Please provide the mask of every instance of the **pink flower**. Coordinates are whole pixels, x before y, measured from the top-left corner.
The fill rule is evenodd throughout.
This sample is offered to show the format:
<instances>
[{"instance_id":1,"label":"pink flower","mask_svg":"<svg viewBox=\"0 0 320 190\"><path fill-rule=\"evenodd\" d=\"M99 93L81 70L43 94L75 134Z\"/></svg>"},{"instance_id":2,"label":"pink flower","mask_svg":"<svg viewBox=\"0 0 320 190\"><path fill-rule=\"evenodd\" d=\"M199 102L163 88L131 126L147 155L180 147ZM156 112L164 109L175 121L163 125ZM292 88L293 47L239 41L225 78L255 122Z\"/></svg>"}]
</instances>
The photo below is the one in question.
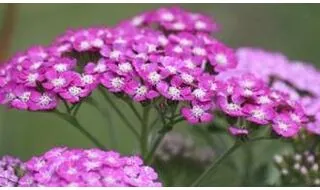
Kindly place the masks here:
<instances>
[{"instance_id":1,"label":"pink flower","mask_svg":"<svg viewBox=\"0 0 320 190\"><path fill-rule=\"evenodd\" d=\"M289 116L284 114L279 114L278 116L277 114L273 120L273 122L272 127L275 132L281 136L286 137L290 137L294 136L299 132L300 128L295 122L291 120Z\"/></svg>"},{"instance_id":2,"label":"pink flower","mask_svg":"<svg viewBox=\"0 0 320 190\"><path fill-rule=\"evenodd\" d=\"M58 100L57 102L57 97L52 93L42 93L42 94L38 92L33 92L31 95L31 101L29 104L30 111L31 110L35 110L33 111L40 110L46 110L55 109L57 106Z\"/></svg>"},{"instance_id":3,"label":"pink flower","mask_svg":"<svg viewBox=\"0 0 320 190\"><path fill-rule=\"evenodd\" d=\"M275 113L272 107L264 106L250 105L248 104L243 107L243 112L247 114L247 115L246 119L253 122L258 124L265 125L269 123L273 118L275 115Z\"/></svg>"},{"instance_id":4,"label":"pink flower","mask_svg":"<svg viewBox=\"0 0 320 190\"><path fill-rule=\"evenodd\" d=\"M130 80L126 85L124 91L130 95L133 99L134 100L140 102L140 101L149 100L153 99L159 96L158 92L157 92L150 87L142 84L134 80Z\"/></svg>"},{"instance_id":5,"label":"pink flower","mask_svg":"<svg viewBox=\"0 0 320 190\"><path fill-rule=\"evenodd\" d=\"M170 85L168 83L164 82L160 82L157 86L157 90L164 96L169 99L174 100L185 100L190 99L191 91L192 90L188 87L181 87L182 83L182 81L178 78L176 77L171 80Z\"/></svg>"},{"instance_id":6,"label":"pink flower","mask_svg":"<svg viewBox=\"0 0 320 190\"><path fill-rule=\"evenodd\" d=\"M106 87L109 91L114 92L121 92L124 88L127 81L127 79L123 77L119 76L116 75L111 72L105 72L100 79L101 84Z\"/></svg>"},{"instance_id":7,"label":"pink flower","mask_svg":"<svg viewBox=\"0 0 320 190\"><path fill-rule=\"evenodd\" d=\"M220 72L224 71L228 69L235 68L237 64L236 58L232 50L233 49L231 49L220 43L218 44L216 44L209 47L208 51L210 63L214 68L215 71Z\"/></svg>"},{"instance_id":8,"label":"pink flower","mask_svg":"<svg viewBox=\"0 0 320 190\"><path fill-rule=\"evenodd\" d=\"M142 159L136 156L124 157L114 151L104 151L97 149L79 149L55 148L49 151L42 156L34 158L26 162L28 170L26 172L19 182L19 186L41 186L48 187L53 186L58 186L101 187L113 187L120 186L124 187L133 186L162 186L158 181L158 176L155 171L151 168L143 165Z\"/></svg>"},{"instance_id":9,"label":"pink flower","mask_svg":"<svg viewBox=\"0 0 320 190\"><path fill-rule=\"evenodd\" d=\"M231 116L244 116L243 110L242 106L234 102L230 101L227 100L229 99L225 96L221 96L220 94L217 99L217 104L221 109L223 112Z\"/></svg>"},{"instance_id":10,"label":"pink flower","mask_svg":"<svg viewBox=\"0 0 320 190\"><path fill-rule=\"evenodd\" d=\"M207 123L211 122L213 118L213 114L207 112L209 111L211 107L208 103L208 105L193 105L192 108L189 108L185 107L181 109L181 113L186 119L190 124Z\"/></svg>"}]
</instances>

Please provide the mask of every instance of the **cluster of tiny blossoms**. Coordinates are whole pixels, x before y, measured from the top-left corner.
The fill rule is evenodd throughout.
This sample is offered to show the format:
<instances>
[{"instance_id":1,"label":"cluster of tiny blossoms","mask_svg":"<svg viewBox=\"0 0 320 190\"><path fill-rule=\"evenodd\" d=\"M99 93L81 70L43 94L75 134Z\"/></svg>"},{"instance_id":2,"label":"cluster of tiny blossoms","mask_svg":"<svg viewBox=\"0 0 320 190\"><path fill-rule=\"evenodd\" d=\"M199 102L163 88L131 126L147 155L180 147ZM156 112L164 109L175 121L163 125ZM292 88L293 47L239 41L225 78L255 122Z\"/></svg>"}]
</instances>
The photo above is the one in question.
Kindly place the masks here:
<instances>
[{"instance_id":1,"label":"cluster of tiny blossoms","mask_svg":"<svg viewBox=\"0 0 320 190\"><path fill-rule=\"evenodd\" d=\"M57 147L50 150L43 155L38 157L34 157L25 163L26 167L26 173L19 181L19 186L23 187L46 186L52 186L57 187L61 186L98 187L106 187L125 186L129 187L154 186L161 186L161 184L158 180L158 175L151 167L143 165L143 161L137 156L123 157L118 153L113 151L104 151L97 149L70 149Z\"/></svg>"},{"instance_id":2,"label":"cluster of tiny blossoms","mask_svg":"<svg viewBox=\"0 0 320 190\"><path fill-rule=\"evenodd\" d=\"M301 153L288 154L282 155L278 155L274 156L275 163L281 174L282 183L289 185L295 186L299 185L304 186L320 186L320 182L319 163L320 165L319 155L308 151Z\"/></svg>"},{"instance_id":3,"label":"cluster of tiny blossoms","mask_svg":"<svg viewBox=\"0 0 320 190\"><path fill-rule=\"evenodd\" d=\"M21 161L19 159L9 156L3 156L0 161L0 187L12 187L17 185L18 183L19 177L18 172L23 169L23 165Z\"/></svg>"},{"instance_id":4,"label":"cluster of tiny blossoms","mask_svg":"<svg viewBox=\"0 0 320 190\"><path fill-rule=\"evenodd\" d=\"M209 33L216 29L216 24L210 19L201 15L187 12L178 8L164 8L147 13L143 22L137 25L137 18L122 23L118 26L113 28L106 28L102 27L74 30L69 30L64 34L60 36L48 47L36 46L16 55L5 64L0 71L0 103L5 104L17 109L30 110L48 110L55 109L60 99L69 103L77 103L87 96L100 85L104 86L109 92L126 95L138 102L151 101L161 97L168 100L186 102L190 109L186 109L182 112L192 124L203 121L211 121L212 117L210 110L213 106L212 98L216 91L215 74L236 66L236 60L233 51L222 43L211 37ZM155 29L150 25L157 24L161 27Z\"/></svg>"},{"instance_id":5,"label":"cluster of tiny blossoms","mask_svg":"<svg viewBox=\"0 0 320 190\"><path fill-rule=\"evenodd\" d=\"M306 114L310 116L310 122L306 124L306 128L309 132L320 135L320 117L319 113L320 107L320 80L319 82L320 73L316 68L309 64L298 61L292 61L282 54L274 52L268 52L261 49L245 48L241 48L236 51L239 64L238 64L237 68L227 72L232 75L244 72L250 72L261 78L273 88L288 93L291 99L299 101L305 111Z\"/></svg>"},{"instance_id":6,"label":"cluster of tiny blossoms","mask_svg":"<svg viewBox=\"0 0 320 190\"><path fill-rule=\"evenodd\" d=\"M280 91L269 88L266 83L265 83L254 75L250 73L243 73L239 77L223 73L217 77L227 81L224 85L224 92L220 92L217 97L217 105L223 112L232 117L240 118L255 124L269 126L271 126L274 132L279 135L285 137L291 137L297 135L303 123L307 122L308 120L304 113L304 111L299 103L289 98L289 95ZM240 122L238 126L230 126L229 131L234 135L246 135L250 132L246 128L250 126L244 126Z\"/></svg>"},{"instance_id":7,"label":"cluster of tiny blossoms","mask_svg":"<svg viewBox=\"0 0 320 190\"><path fill-rule=\"evenodd\" d=\"M137 16L124 22L113 28L107 28L101 27L68 31L54 40L49 47L34 47L15 56L4 65L0 73L0 103L19 109L38 110L48 110L55 109L59 100L74 104L80 102L99 86L103 86L110 92L120 95L125 95L137 102L152 102L168 100L182 103L181 113L190 124L209 122L213 119L212 111L217 108L228 115L235 117L244 117L253 122L264 125L272 124L275 131L282 136L292 136L298 132L300 123L304 121L303 114L296 103L286 100L286 96L279 92L268 89L262 82L250 75L243 75L239 79L229 80L218 80L216 75L236 67L237 60L233 50L209 35L217 29L215 22L206 16L188 12L178 8L163 8ZM246 133L246 131L232 127L233 133Z\"/></svg>"}]
</instances>

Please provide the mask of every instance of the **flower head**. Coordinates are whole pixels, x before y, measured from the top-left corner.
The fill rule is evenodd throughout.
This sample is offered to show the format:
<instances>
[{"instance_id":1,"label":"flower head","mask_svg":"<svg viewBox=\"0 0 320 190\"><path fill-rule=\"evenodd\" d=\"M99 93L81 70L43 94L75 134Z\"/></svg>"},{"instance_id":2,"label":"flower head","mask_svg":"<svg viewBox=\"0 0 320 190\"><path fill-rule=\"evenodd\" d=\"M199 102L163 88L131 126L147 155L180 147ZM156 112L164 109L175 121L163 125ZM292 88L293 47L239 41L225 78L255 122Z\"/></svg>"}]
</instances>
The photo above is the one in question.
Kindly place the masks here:
<instances>
[{"instance_id":1,"label":"flower head","mask_svg":"<svg viewBox=\"0 0 320 190\"><path fill-rule=\"evenodd\" d=\"M140 158L132 157L122 157L119 153L112 151L104 151L96 149L77 149L55 148L38 157L34 157L30 160L26 162L27 173L19 180L19 186L87 186L96 187L100 186L104 187L117 186L161 186L161 183L157 182L158 177L154 170L150 167L142 165L142 162ZM135 161L131 162L126 161L133 159L139 159L139 162Z\"/></svg>"}]
</instances>

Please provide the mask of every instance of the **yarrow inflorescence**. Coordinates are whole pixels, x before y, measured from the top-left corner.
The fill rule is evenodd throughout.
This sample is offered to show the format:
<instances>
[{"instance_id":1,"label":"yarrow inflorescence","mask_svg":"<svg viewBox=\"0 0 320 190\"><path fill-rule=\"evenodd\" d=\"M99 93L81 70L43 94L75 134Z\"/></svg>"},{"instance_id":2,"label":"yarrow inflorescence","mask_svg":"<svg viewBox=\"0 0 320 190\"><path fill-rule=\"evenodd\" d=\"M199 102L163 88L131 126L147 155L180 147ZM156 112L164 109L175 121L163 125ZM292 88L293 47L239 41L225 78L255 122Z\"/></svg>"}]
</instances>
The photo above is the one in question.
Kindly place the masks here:
<instances>
[{"instance_id":1,"label":"yarrow inflorescence","mask_svg":"<svg viewBox=\"0 0 320 190\"><path fill-rule=\"evenodd\" d=\"M161 184L158 180L158 175L151 167L143 165L143 161L137 156L121 156L118 152L112 151L104 151L97 149L71 149L63 147L56 147L37 157L34 157L25 163L26 167L26 171L22 178L19 179L19 187L49 186L60 187L58 186L101 187L108 187L123 186L132 187L155 186L161 186Z\"/></svg>"},{"instance_id":2,"label":"yarrow inflorescence","mask_svg":"<svg viewBox=\"0 0 320 190\"><path fill-rule=\"evenodd\" d=\"M36 111L41 110L51 110L56 108L60 100L73 104L80 102L91 94L98 86L102 86L111 92L121 96L129 97L136 102L149 103L162 103L168 101L181 103L179 108L183 117L191 124L211 122L214 117L212 112L217 109L232 117L244 117L248 120L257 124L264 125L272 124L274 130L280 135L286 137L295 135L304 121L304 115L298 104L290 100L287 100L287 96L277 91L269 89L262 81L249 74L241 76L237 79L227 80L217 78L218 73L223 73L237 66L237 58L232 49L210 36L217 28L217 24L210 18L199 14L187 12L179 8L163 8L151 11L125 21L112 28L99 27L75 30L69 30L54 40L49 47L36 46L11 58L3 67L0 72L0 102L14 108L19 109Z\"/></svg>"},{"instance_id":3,"label":"yarrow inflorescence","mask_svg":"<svg viewBox=\"0 0 320 190\"><path fill-rule=\"evenodd\" d=\"M223 73L224 76L229 75L233 75L246 72L250 72L261 79L271 87L274 89L287 93L291 99L298 101L302 106L304 111L309 118L309 122L305 125L305 129L311 133L320 134L319 116L320 102L319 100L320 94L319 82L320 74L319 70L310 64L299 61L291 61L283 54L276 52L269 52L261 49L247 48L241 48L236 51L239 64L236 69L229 70L228 72ZM302 113L292 113L288 116L293 120L298 121L302 121L306 119L301 117Z\"/></svg>"},{"instance_id":4,"label":"yarrow inflorescence","mask_svg":"<svg viewBox=\"0 0 320 190\"><path fill-rule=\"evenodd\" d=\"M10 156L3 156L0 161L0 187L12 187L17 186L19 178L21 174L20 173L24 168L23 162L18 159Z\"/></svg>"},{"instance_id":5,"label":"yarrow inflorescence","mask_svg":"<svg viewBox=\"0 0 320 190\"><path fill-rule=\"evenodd\" d=\"M231 49L209 35L216 27L215 22L208 18L199 14L190 13L178 8L166 8L153 11L146 14L146 24L133 24L129 22L125 22L114 28L97 27L85 29L71 30L60 36L48 47L36 46L16 55L5 64L1 70L1 103L17 109L26 109L34 111L56 109L59 99L74 104L79 102L99 86L102 85L111 92L130 96L135 102L150 101L162 97L169 100L189 102L193 107L191 112L185 111L186 114L192 115L198 122L211 120L211 115L206 113L212 105L211 98L216 91L210 87L215 84L214 74L236 66L236 59ZM154 22L164 27L155 29L150 26ZM173 30L179 23L188 27Z\"/></svg>"}]
</instances>

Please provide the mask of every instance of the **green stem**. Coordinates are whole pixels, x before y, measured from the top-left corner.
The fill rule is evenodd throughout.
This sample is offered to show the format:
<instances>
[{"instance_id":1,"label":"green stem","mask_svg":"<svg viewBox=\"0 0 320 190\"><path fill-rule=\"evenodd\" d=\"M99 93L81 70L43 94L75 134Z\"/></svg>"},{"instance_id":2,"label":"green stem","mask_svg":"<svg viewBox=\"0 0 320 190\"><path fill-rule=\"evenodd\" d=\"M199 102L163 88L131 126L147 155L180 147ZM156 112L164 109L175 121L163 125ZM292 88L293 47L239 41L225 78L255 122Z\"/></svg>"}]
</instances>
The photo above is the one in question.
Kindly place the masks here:
<instances>
[{"instance_id":1,"label":"green stem","mask_svg":"<svg viewBox=\"0 0 320 190\"><path fill-rule=\"evenodd\" d=\"M202 181L209 175L207 174L213 174L213 173L218 167L224 159L225 159L241 146L242 144L246 144L245 143L241 143L237 142L235 144L224 153L217 158L201 175L191 184L191 187L199 186ZM258 137L250 140L246 142L249 143L261 140L271 140L275 138L265 137Z\"/></svg>"},{"instance_id":2,"label":"green stem","mask_svg":"<svg viewBox=\"0 0 320 190\"><path fill-rule=\"evenodd\" d=\"M158 135L149 152L145 160L145 161L147 164L151 164L153 160L154 154L156 151L161 142L167 133L172 130L173 126L178 123L184 120L177 119L177 120L170 121L168 124L164 123L163 127L158 133Z\"/></svg>"},{"instance_id":3,"label":"green stem","mask_svg":"<svg viewBox=\"0 0 320 190\"><path fill-rule=\"evenodd\" d=\"M73 126L76 128L85 136L94 144L99 148L105 150L106 150L106 147L101 143L92 135L80 124L76 118L68 114L62 113L57 110L51 113L53 113L55 114L62 119L68 122Z\"/></svg>"},{"instance_id":4,"label":"green stem","mask_svg":"<svg viewBox=\"0 0 320 190\"><path fill-rule=\"evenodd\" d=\"M99 113L105 118L106 118L108 125L109 137L111 145L113 148L117 149L117 145L116 132L114 129L115 126L112 123L111 115L110 114L109 109L105 108L104 109L100 107L98 102L94 99L90 97L87 99L87 103L96 108Z\"/></svg>"},{"instance_id":5,"label":"green stem","mask_svg":"<svg viewBox=\"0 0 320 190\"><path fill-rule=\"evenodd\" d=\"M120 110L117 106L110 98L106 92L105 92L103 88L99 88L99 89L101 93L105 99L117 113L128 128L136 137L137 138L139 139L139 134L131 123Z\"/></svg>"},{"instance_id":6,"label":"green stem","mask_svg":"<svg viewBox=\"0 0 320 190\"><path fill-rule=\"evenodd\" d=\"M153 160L154 154L156 151L161 142L165 136L166 134L167 133L163 132L159 134L158 135L148 154L145 160L146 164L151 164Z\"/></svg>"},{"instance_id":7,"label":"green stem","mask_svg":"<svg viewBox=\"0 0 320 190\"><path fill-rule=\"evenodd\" d=\"M77 114L82 104L81 102L77 104L75 108L73 108L70 110L72 111L72 109L74 109L73 113L72 114L72 116L76 117Z\"/></svg>"},{"instance_id":8,"label":"green stem","mask_svg":"<svg viewBox=\"0 0 320 190\"><path fill-rule=\"evenodd\" d=\"M143 108L143 114L142 118L141 129L140 144L141 154L144 159L146 158L146 156L148 149L148 127L149 115L150 107L148 106Z\"/></svg>"},{"instance_id":9,"label":"green stem","mask_svg":"<svg viewBox=\"0 0 320 190\"><path fill-rule=\"evenodd\" d=\"M131 109L141 123L142 121L142 117L141 116L137 110L134 106L131 101L125 101Z\"/></svg>"}]
</instances>

